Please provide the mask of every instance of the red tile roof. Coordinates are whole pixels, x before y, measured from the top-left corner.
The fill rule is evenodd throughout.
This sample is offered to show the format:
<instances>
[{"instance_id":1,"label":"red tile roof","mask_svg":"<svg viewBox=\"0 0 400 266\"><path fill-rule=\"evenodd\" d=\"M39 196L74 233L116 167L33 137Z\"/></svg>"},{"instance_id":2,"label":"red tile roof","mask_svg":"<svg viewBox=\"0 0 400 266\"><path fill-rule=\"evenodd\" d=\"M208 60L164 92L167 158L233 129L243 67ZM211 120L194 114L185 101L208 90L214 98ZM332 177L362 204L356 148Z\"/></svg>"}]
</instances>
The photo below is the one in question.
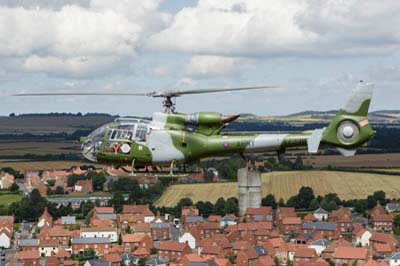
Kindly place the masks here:
<instances>
[{"instance_id":1,"label":"red tile roof","mask_svg":"<svg viewBox=\"0 0 400 266\"><path fill-rule=\"evenodd\" d=\"M187 246L187 244L186 243L170 242L160 242L158 249L159 250L177 251L183 251Z\"/></svg>"},{"instance_id":2,"label":"red tile roof","mask_svg":"<svg viewBox=\"0 0 400 266\"><path fill-rule=\"evenodd\" d=\"M336 248L333 255L333 258L338 259L349 259L366 260L368 256L368 250L363 248L351 247L346 247L340 246Z\"/></svg>"},{"instance_id":3,"label":"red tile roof","mask_svg":"<svg viewBox=\"0 0 400 266\"><path fill-rule=\"evenodd\" d=\"M311 248L297 248L294 253L294 257L299 258L316 258L318 256L315 249Z\"/></svg>"},{"instance_id":4,"label":"red tile roof","mask_svg":"<svg viewBox=\"0 0 400 266\"><path fill-rule=\"evenodd\" d=\"M287 217L283 218L283 222L282 220L283 225L301 225L301 219L298 217Z\"/></svg>"},{"instance_id":5,"label":"red tile roof","mask_svg":"<svg viewBox=\"0 0 400 266\"><path fill-rule=\"evenodd\" d=\"M101 259L102 261L114 263L118 263L122 261L119 255L115 253L111 253L109 254L104 254Z\"/></svg>"},{"instance_id":6,"label":"red tile roof","mask_svg":"<svg viewBox=\"0 0 400 266\"><path fill-rule=\"evenodd\" d=\"M27 251L19 251L18 254L18 260L25 260L40 259L40 255L38 250L33 251L31 250Z\"/></svg>"},{"instance_id":7,"label":"red tile roof","mask_svg":"<svg viewBox=\"0 0 400 266\"><path fill-rule=\"evenodd\" d=\"M261 206L263 207L255 208L247 208L245 214L246 215L263 215L272 214L272 207L270 206Z\"/></svg>"}]
</instances>

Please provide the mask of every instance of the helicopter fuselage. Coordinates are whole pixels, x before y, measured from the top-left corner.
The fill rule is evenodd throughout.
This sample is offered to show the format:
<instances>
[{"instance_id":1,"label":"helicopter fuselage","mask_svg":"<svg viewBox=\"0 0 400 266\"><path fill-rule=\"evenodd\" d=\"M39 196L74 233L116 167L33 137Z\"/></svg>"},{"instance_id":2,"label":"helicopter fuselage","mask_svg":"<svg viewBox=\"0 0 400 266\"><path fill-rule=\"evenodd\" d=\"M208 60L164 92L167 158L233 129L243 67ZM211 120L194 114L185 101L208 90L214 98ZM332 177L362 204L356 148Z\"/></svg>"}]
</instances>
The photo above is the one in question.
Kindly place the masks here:
<instances>
[{"instance_id":1,"label":"helicopter fuselage","mask_svg":"<svg viewBox=\"0 0 400 266\"><path fill-rule=\"evenodd\" d=\"M290 134L227 134L221 133L222 129L240 116L224 116L218 113L206 112L192 114L172 113L154 113L152 120L125 118L120 118L95 130L85 139L82 145L82 153L89 161L121 165L131 164L135 166L160 165L168 165L172 162L181 163L187 163L209 157L225 155L255 153L271 151L279 151L291 147L307 146L309 139L314 131L308 131ZM357 138L347 143L337 143L336 146L347 149L358 146L364 143L373 135L370 126L366 125L365 129L359 132ZM363 117L343 117L358 124Z\"/></svg>"}]
</instances>

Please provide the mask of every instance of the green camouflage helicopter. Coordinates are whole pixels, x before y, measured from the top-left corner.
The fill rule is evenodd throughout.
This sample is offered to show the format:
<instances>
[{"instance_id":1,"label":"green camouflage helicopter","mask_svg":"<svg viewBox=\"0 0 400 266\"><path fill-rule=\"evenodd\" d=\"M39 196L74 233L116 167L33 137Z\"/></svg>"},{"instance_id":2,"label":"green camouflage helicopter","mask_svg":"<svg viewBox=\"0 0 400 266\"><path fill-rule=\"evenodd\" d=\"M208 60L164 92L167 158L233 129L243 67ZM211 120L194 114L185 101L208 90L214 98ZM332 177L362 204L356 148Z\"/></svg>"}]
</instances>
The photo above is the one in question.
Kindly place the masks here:
<instances>
[{"instance_id":1,"label":"green camouflage helicopter","mask_svg":"<svg viewBox=\"0 0 400 266\"><path fill-rule=\"evenodd\" d=\"M366 143L375 134L368 121L367 116L374 85L370 83L360 82L340 110L326 128L322 128L298 133L282 134L267 134L221 133L222 129L239 117L239 115L227 116L213 112L203 112L188 114L176 112L174 98L184 95L193 94L272 88L270 87L257 87L201 90L174 91L141 93L56 93L20 94L17 96L48 96L95 95L143 96L164 98L163 104L165 112L155 112L151 120L130 118L117 118L114 122L101 126L86 137L81 138L83 156L90 161L118 165L132 165L132 168L145 166L170 165L172 169L176 163L189 163L208 157L238 154L249 154L273 151L281 152L287 148L294 147L307 146L309 153L317 153L320 144L328 144L334 146L345 156L351 156L355 154L356 148Z\"/></svg>"}]
</instances>

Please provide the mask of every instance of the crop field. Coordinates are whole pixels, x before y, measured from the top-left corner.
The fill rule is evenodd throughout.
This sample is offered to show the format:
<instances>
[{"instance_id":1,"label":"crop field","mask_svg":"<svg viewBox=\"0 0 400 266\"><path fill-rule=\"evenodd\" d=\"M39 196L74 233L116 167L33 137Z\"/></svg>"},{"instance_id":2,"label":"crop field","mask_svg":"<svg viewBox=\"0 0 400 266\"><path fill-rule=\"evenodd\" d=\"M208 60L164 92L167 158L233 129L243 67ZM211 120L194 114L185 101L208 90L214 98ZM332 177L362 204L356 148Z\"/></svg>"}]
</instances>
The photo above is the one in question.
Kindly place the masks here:
<instances>
[{"instance_id":1,"label":"crop field","mask_svg":"<svg viewBox=\"0 0 400 266\"><path fill-rule=\"evenodd\" d=\"M356 156L350 157L346 157L339 155L332 155L302 156L305 165L311 165L314 167L325 167L329 165L333 166L348 167L354 167L377 168L400 168L400 153L385 153L383 154L359 154Z\"/></svg>"},{"instance_id":2,"label":"crop field","mask_svg":"<svg viewBox=\"0 0 400 266\"><path fill-rule=\"evenodd\" d=\"M1 161L0 159L0 168L5 167L11 167L19 171L23 172L26 170L42 170L65 169L69 169L73 166L88 165L92 165L96 167L103 167L103 165L96 164L88 162L80 161Z\"/></svg>"},{"instance_id":3,"label":"crop field","mask_svg":"<svg viewBox=\"0 0 400 266\"><path fill-rule=\"evenodd\" d=\"M342 199L363 198L377 190L384 190L389 198L400 198L400 177L391 175L343 172L327 171L291 171L289 172L276 172L263 174L263 178L262 189L263 197L269 193L274 194L277 199L282 198L286 200L297 193L301 186L308 186L312 187L316 195L322 195L333 192L338 194ZM215 203L220 196L226 199L230 197L237 197L238 193L237 182L230 182L228 183L189 184L182 184L170 186L162 196L156 203L157 206L175 206L181 198L187 197L191 198L193 202L202 201L209 201Z\"/></svg>"},{"instance_id":4,"label":"crop field","mask_svg":"<svg viewBox=\"0 0 400 266\"><path fill-rule=\"evenodd\" d=\"M73 141L61 141L57 142L0 142L0 155L7 156L19 155L32 154L39 155L56 154L54 155L72 153L76 154L80 153L80 145Z\"/></svg>"}]
</instances>

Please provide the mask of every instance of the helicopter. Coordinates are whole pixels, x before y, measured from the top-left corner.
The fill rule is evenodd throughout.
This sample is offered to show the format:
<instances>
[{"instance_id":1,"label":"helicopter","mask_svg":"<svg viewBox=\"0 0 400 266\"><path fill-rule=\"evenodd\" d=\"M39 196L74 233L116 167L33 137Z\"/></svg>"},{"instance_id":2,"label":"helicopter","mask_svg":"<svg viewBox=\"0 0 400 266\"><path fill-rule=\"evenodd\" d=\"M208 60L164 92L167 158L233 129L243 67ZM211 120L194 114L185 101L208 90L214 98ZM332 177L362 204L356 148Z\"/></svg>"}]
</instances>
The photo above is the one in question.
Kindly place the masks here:
<instances>
[{"instance_id":1,"label":"helicopter","mask_svg":"<svg viewBox=\"0 0 400 266\"><path fill-rule=\"evenodd\" d=\"M356 152L356 148L361 146L374 136L374 132L367 119L368 111L374 88L374 84L360 81L337 114L326 127L297 133L228 133L223 133L222 130L232 122L238 119L240 115L225 115L214 112L200 112L188 114L176 112L175 99L184 95L233 91L277 88L269 86L195 90L182 90L142 93L34 93L16 94L15 96L141 96L157 98L163 98L163 112L154 112L151 119L125 118L116 118L114 122L106 124L96 129L86 137L80 138L82 154L88 161L116 165L131 165L133 170L137 167L158 166L170 165L171 172L177 163L184 164L198 161L205 158L218 156L241 155L277 151L278 156L288 148L306 146L309 153L317 153L321 144L335 146L343 156L353 156Z\"/></svg>"}]
</instances>

